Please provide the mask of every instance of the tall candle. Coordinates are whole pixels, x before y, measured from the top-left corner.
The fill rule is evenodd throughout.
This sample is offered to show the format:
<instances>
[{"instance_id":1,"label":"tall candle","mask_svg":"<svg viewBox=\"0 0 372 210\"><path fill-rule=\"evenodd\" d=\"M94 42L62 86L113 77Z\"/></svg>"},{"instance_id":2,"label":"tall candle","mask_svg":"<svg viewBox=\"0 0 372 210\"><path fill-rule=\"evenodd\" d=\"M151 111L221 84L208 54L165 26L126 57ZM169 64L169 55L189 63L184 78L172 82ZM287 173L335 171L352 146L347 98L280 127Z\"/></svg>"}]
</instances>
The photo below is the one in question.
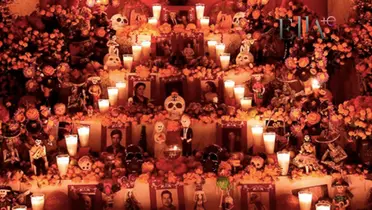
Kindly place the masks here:
<instances>
[{"instance_id":1,"label":"tall candle","mask_svg":"<svg viewBox=\"0 0 372 210\"><path fill-rule=\"evenodd\" d=\"M331 204L327 203L317 203L315 207L316 207L316 210L331 210Z\"/></svg>"},{"instance_id":2,"label":"tall candle","mask_svg":"<svg viewBox=\"0 0 372 210\"><path fill-rule=\"evenodd\" d=\"M86 0L86 5L89 7L94 7L95 3L95 0Z\"/></svg>"},{"instance_id":3,"label":"tall candle","mask_svg":"<svg viewBox=\"0 0 372 210\"><path fill-rule=\"evenodd\" d=\"M252 103L252 98L250 97L246 97L242 98L240 102L242 110L247 111L250 107L251 109Z\"/></svg>"},{"instance_id":4,"label":"tall candle","mask_svg":"<svg viewBox=\"0 0 372 210\"><path fill-rule=\"evenodd\" d=\"M289 166L290 160L290 154L289 152L279 151L281 152L277 152L277 155L278 163L281 169L281 174L282 176L286 176L288 173Z\"/></svg>"},{"instance_id":5,"label":"tall candle","mask_svg":"<svg viewBox=\"0 0 372 210\"><path fill-rule=\"evenodd\" d=\"M27 210L27 206L23 205L17 205L19 206L15 206L11 209L14 210Z\"/></svg>"},{"instance_id":6,"label":"tall candle","mask_svg":"<svg viewBox=\"0 0 372 210\"><path fill-rule=\"evenodd\" d=\"M312 193L310 192L305 191L301 191L298 193L300 208L300 210L311 210L312 197Z\"/></svg>"},{"instance_id":7,"label":"tall candle","mask_svg":"<svg viewBox=\"0 0 372 210\"><path fill-rule=\"evenodd\" d=\"M35 193L31 195L31 198L32 210L43 210L44 208L45 197L44 194L37 194Z\"/></svg>"},{"instance_id":8,"label":"tall candle","mask_svg":"<svg viewBox=\"0 0 372 210\"><path fill-rule=\"evenodd\" d=\"M109 101L111 106L115 106L117 105L118 97L118 88L114 87L109 87L107 88L108 92Z\"/></svg>"},{"instance_id":9,"label":"tall candle","mask_svg":"<svg viewBox=\"0 0 372 210\"><path fill-rule=\"evenodd\" d=\"M123 55L124 68L130 70L132 69L133 61L133 55L129 54L124 54L126 55Z\"/></svg>"},{"instance_id":10,"label":"tall candle","mask_svg":"<svg viewBox=\"0 0 372 210\"><path fill-rule=\"evenodd\" d=\"M228 69L230 62L230 54L228 53L224 53L220 55L220 60L221 68L224 70Z\"/></svg>"},{"instance_id":11,"label":"tall candle","mask_svg":"<svg viewBox=\"0 0 372 210\"><path fill-rule=\"evenodd\" d=\"M60 176L65 176L67 174L68 170L69 162L70 160L69 155L65 154L61 154L63 155L58 155L56 156L57 164L59 170Z\"/></svg>"},{"instance_id":12,"label":"tall candle","mask_svg":"<svg viewBox=\"0 0 372 210\"><path fill-rule=\"evenodd\" d=\"M68 152L70 156L75 156L77 153L77 146L78 148L77 142L78 140L77 135L65 135L65 138Z\"/></svg>"},{"instance_id":13,"label":"tall candle","mask_svg":"<svg viewBox=\"0 0 372 210\"><path fill-rule=\"evenodd\" d=\"M220 43L216 45L216 55L219 56L220 56L224 53L225 49L225 44L224 43Z\"/></svg>"},{"instance_id":14,"label":"tall candle","mask_svg":"<svg viewBox=\"0 0 372 210\"><path fill-rule=\"evenodd\" d=\"M235 87L234 90L235 97L237 105L238 104L240 104L240 101L244 96L245 89L244 86L239 85Z\"/></svg>"},{"instance_id":15,"label":"tall candle","mask_svg":"<svg viewBox=\"0 0 372 210\"><path fill-rule=\"evenodd\" d=\"M142 48L142 46L137 44L136 44L132 46L133 60L135 62L139 62L141 58Z\"/></svg>"},{"instance_id":16,"label":"tall candle","mask_svg":"<svg viewBox=\"0 0 372 210\"><path fill-rule=\"evenodd\" d=\"M154 17L150 17L148 20L148 23L154 26L157 26L158 22L158 19Z\"/></svg>"},{"instance_id":17,"label":"tall candle","mask_svg":"<svg viewBox=\"0 0 372 210\"><path fill-rule=\"evenodd\" d=\"M226 80L224 83L225 88L227 96L230 98L232 98L234 93L233 91L234 91L235 82L231 80Z\"/></svg>"},{"instance_id":18,"label":"tall candle","mask_svg":"<svg viewBox=\"0 0 372 210\"><path fill-rule=\"evenodd\" d=\"M274 154L275 145L275 141L276 135L274 132L265 132L264 134L263 132L263 137L265 148L266 153L269 154Z\"/></svg>"},{"instance_id":19,"label":"tall candle","mask_svg":"<svg viewBox=\"0 0 372 210\"><path fill-rule=\"evenodd\" d=\"M145 60L149 59L150 55L150 50L151 42L149 41L144 41L141 44L142 48L142 52L143 58L141 58Z\"/></svg>"},{"instance_id":20,"label":"tall candle","mask_svg":"<svg viewBox=\"0 0 372 210\"><path fill-rule=\"evenodd\" d=\"M82 148L83 147L87 147L89 144L89 138L90 130L89 126L82 126L78 128L79 141Z\"/></svg>"},{"instance_id":21,"label":"tall candle","mask_svg":"<svg viewBox=\"0 0 372 210\"><path fill-rule=\"evenodd\" d=\"M200 24L202 28L204 28L208 26L209 26L210 19L208 18L210 17L202 17L200 20Z\"/></svg>"},{"instance_id":22,"label":"tall candle","mask_svg":"<svg viewBox=\"0 0 372 210\"><path fill-rule=\"evenodd\" d=\"M209 40L207 43L208 47L208 51L210 55L210 57L215 58L216 56L216 46L217 42L213 40Z\"/></svg>"},{"instance_id":23,"label":"tall candle","mask_svg":"<svg viewBox=\"0 0 372 210\"><path fill-rule=\"evenodd\" d=\"M99 105L99 109L101 113L104 113L108 111L109 109L109 100L107 99L99 99L98 103Z\"/></svg>"},{"instance_id":24,"label":"tall candle","mask_svg":"<svg viewBox=\"0 0 372 210\"><path fill-rule=\"evenodd\" d=\"M158 20L160 19L161 11L162 7L161 4L155 3L157 4L154 4L152 5L153 17L157 19Z\"/></svg>"},{"instance_id":25,"label":"tall candle","mask_svg":"<svg viewBox=\"0 0 372 210\"><path fill-rule=\"evenodd\" d=\"M116 83L116 87L118 88L118 100L120 105L124 105L125 101L125 94L126 82L122 81L120 81Z\"/></svg>"},{"instance_id":26,"label":"tall candle","mask_svg":"<svg viewBox=\"0 0 372 210\"><path fill-rule=\"evenodd\" d=\"M201 3L198 3L195 5L196 9L196 16L198 20L202 19L204 17L204 13L205 5Z\"/></svg>"}]
</instances>

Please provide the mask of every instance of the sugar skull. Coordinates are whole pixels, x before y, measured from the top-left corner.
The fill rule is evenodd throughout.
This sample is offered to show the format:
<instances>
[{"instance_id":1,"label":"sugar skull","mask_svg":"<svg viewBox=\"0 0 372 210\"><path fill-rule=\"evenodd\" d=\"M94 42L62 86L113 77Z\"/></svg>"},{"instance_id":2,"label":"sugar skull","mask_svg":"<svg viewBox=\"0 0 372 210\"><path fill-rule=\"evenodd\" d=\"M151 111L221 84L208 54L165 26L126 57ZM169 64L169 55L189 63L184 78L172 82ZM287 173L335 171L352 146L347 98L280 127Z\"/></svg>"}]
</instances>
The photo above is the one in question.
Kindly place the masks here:
<instances>
[{"instance_id":1,"label":"sugar skull","mask_svg":"<svg viewBox=\"0 0 372 210\"><path fill-rule=\"evenodd\" d=\"M155 124L155 132L158 133L162 133L164 130L165 126L163 122L159 121L158 120Z\"/></svg>"},{"instance_id":2,"label":"sugar skull","mask_svg":"<svg viewBox=\"0 0 372 210\"><path fill-rule=\"evenodd\" d=\"M240 66L247 66L251 63L253 63L254 59L253 55L249 52L245 52L243 50L243 52L241 51L238 55L236 59L236 64Z\"/></svg>"},{"instance_id":3,"label":"sugar skull","mask_svg":"<svg viewBox=\"0 0 372 210\"><path fill-rule=\"evenodd\" d=\"M190 127L191 121L190 117L187 115L182 115L181 120L182 127L186 128Z\"/></svg>"},{"instance_id":4,"label":"sugar skull","mask_svg":"<svg viewBox=\"0 0 372 210\"><path fill-rule=\"evenodd\" d=\"M112 28L117 31L117 30L121 29L125 26L129 24L129 22L127 18L127 17L124 16L120 14L116 14L112 16L111 19Z\"/></svg>"},{"instance_id":5,"label":"sugar skull","mask_svg":"<svg viewBox=\"0 0 372 210\"><path fill-rule=\"evenodd\" d=\"M130 145L125 149L124 162L125 166L129 174L140 174L141 172L141 168L144 161L144 156L142 148L138 146L134 145Z\"/></svg>"},{"instance_id":6,"label":"sugar skull","mask_svg":"<svg viewBox=\"0 0 372 210\"><path fill-rule=\"evenodd\" d=\"M119 52L117 48L115 48L112 53L109 53L105 55L104 60L104 68L108 70L112 70L119 69L121 65L121 61L119 57Z\"/></svg>"},{"instance_id":7,"label":"sugar skull","mask_svg":"<svg viewBox=\"0 0 372 210\"><path fill-rule=\"evenodd\" d=\"M245 12L238 12L234 15L233 19L233 23L232 23L234 28L240 28L240 24L241 20L244 20L245 18Z\"/></svg>"},{"instance_id":8,"label":"sugar skull","mask_svg":"<svg viewBox=\"0 0 372 210\"><path fill-rule=\"evenodd\" d=\"M185 100L175 92L174 92L168 97L167 97L164 103L164 106L168 113L169 117L169 119L174 120L180 120L181 117L185 109Z\"/></svg>"},{"instance_id":9,"label":"sugar skull","mask_svg":"<svg viewBox=\"0 0 372 210\"><path fill-rule=\"evenodd\" d=\"M213 145L211 145L206 148L205 148L202 161L203 162L204 172L209 173L207 172L211 172L215 173L218 171L219 165L221 161L223 158L224 150L219 146L215 144Z\"/></svg>"},{"instance_id":10,"label":"sugar skull","mask_svg":"<svg viewBox=\"0 0 372 210\"><path fill-rule=\"evenodd\" d=\"M57 103L54 107L54 111L57 116L63 116L66 112L66 106L62 103Z\"/></svg>"},{"instance_id":11,"label":"sugar skull","mask_svg":"<svg viewBox=\"0 0 372 210\"><path fill-rule=\"evenodd\" d=\"M79 167L84 171L90 171L93 164L92 161L89 156L84 156L80 158L78 162Z\"/></svg>"},{"instance_id":12,"label":"sugar skull","mask_svg":"<svg viewBox=\"0 0 372 210\"><path fill-rule=\"evenodd\" d=\"M254 156L254 158L253 156L250 162L250 164L256 168L257 169L263 169L265 161L262 157L258 156Z\"/></svg>"},{"instance_id":13,"label":"sugar skull","mask_svg":"<svg viewBox=\"0 0 372 210\"><path fill-rule=\"evenodd\" d=\"M221 11L220 11L217 16L216 24L218 28L223 29L230 29L232 25L232 19L231 15L221 13L223 12Z\"/></svg>"}]
</instances>

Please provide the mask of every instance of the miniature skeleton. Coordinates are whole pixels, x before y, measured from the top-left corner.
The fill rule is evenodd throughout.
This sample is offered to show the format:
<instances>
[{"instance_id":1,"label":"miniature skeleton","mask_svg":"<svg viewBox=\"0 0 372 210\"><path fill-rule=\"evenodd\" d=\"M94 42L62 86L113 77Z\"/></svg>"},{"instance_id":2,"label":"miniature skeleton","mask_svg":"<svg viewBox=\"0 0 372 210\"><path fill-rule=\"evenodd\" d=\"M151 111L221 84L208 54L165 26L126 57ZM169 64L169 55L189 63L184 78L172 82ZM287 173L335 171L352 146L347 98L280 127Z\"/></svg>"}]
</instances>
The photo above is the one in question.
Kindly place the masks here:
<instances>
[{"instance_id":1,"label":"miniature skeleton","mask_svg":"<svg viewBox=\"0 0 372 210\"><path fill-rule=\"evenodd\" d=\"M166 142L165 127L164 123L159 121L155 123L155 130L154 139L155 143L154 150L154 155L156 158L160 158L164 157L164 155L163 153L166 147L167 147Z\"/></svg>"},{"instance_id":2,"label":"miniature skeleton","mask_svg":"<svg viewBox=\"0 0 372 210\"><path fill-rule=\"evenodd\" d=\"M317 170L319 169L318 161L316 158L316 151L315 147L311 142L310 136L306 135L304 139L304 142L301 147L299 154L293 159L293 163L296 167L301 168L305 168L306 173L307 175L310 171Z\"/></svg>"},{"instance_id":3,"label":"miniature skeleton","mask_svg":"<svg viewBox=\"0 0 372 210\"><path fill-rule=\"evenodd\" d=\"M322 157L321 162L321 163L326 165L332 169L337 170L335 171L340 171L342 170L343 162L347 157L347 155L346 153L341 146L338 145L333 142L329 142L331 143L328 143L328 148ZM329 159L331 160L326 160Z\"/></svg>"},{"instance_id":4,"label":"miniature skeleton","mask_svg":"<svg viewBox=\"0 0 372 210\"><path fill-rule=\"evenodd\" d=\"M35 145L32 146L29 152L30 154L30 162L31 162L34 173L39 176L41 174L45 175L47 173L48 163L46 153L46 148L43 144L42 146L42 142L40 139L36 139L35 141Z\"/></svg>"}]
</instances>

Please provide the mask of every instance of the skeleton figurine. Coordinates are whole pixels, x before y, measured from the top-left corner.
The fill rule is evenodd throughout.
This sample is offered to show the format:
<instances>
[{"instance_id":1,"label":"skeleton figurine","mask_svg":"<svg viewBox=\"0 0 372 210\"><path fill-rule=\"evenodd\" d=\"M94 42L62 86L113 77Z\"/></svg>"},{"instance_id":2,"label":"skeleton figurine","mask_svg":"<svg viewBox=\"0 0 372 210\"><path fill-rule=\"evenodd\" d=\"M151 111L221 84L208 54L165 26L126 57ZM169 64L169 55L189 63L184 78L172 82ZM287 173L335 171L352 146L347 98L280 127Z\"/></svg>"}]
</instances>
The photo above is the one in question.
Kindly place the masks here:
<instances>
[{"instance_id":1,"label":"skeleton figurine","mask_svg":"<svg viewBox=\"0 0 372 210\"><path fill-rule=\"evenodd\" d=\"M8 186L0 186L0 209L3 210L10 210L12 203L11 197L10 199L8 193L12 191L10 187Z\"/></svg>"},{"instance_id":2,"label":"skeleton figurine","mask_svg":"<svg viewBox=\"0 0 372 210\"><path fill-rule=\"evenodd\" d=\"M328 143L328 148L322 157L321 162L323 164L334 170L341 172L343 164L343 161L347 158L347 154L346 153L341 146L338 145L334 143L334 141Z\"/></svg>"},{"instance_id":3,"label":"skeleton figurine","mask_svg":"<svg viewBox=\"0 0 372 210\"><path fill-rule=\"evenodd\" d=\"M183 156L191 156L192 154L192 145L193 131L191 127L190 129L191 120L189 116L187 115L183 115L181 118L182 129L180 134L182 142L182 150Z\"/></svg>"},{"instance_id":4,"label":"skeleton figurine","mask_svg":"<svg viewBox=\"0 0 372 210\"><path fill-rule=\"evenodd\" d=\"M263 75L261 74L255 74L251 76L254 78L254 83L252 84L252 88L254 96L254 101L259 108L262 105L263 101L263 97L265 92L265 88L263 83L262 82Z\"/></svg>"},{"instance_id":5,"label":"skeleton figurine","mask_svg":"<svg viewBox=\"0 0 372 210\"><path fill-rule=\"evenodd\" d=\"M88 92L91 96L92 97L93 107L96 109L98 109L98 101L101 95L102 91L100 85L97 83L101 80L100 79L99 77L91 77L87 80L90 80L92 83L93 84L89 87Z\"/></svg>"},{"instance_id":6,"label":"skeleton figurine","mask_svg":"<svg viewBox=\"0 0 372 210\"><path fill-rule=\"evenodd\" d=\"M227 194L223 200L222 206L222 210L230 210L234 209L234 201L232 197L228 194L228 196Z\"/></svg>"},{"instance_id":7,"label":"skeleton figurine","mask_svg":"<svg viewBox=\"0 0 372 210\"><path fill-rule=\"evenodd\" d=\"M180 96L179 96L177 92L173 92L169 97L167 97L164 103L164 107L165 107L168 113L168 118L171 120L180 120L181 117L185 109L185 100Z\"/></svg>"},{"instance_id":8,"label":"skeleton figurine","mask_svg":"<svg viewBox=\"0 0 372 210\"><path fill-rule=\"evenodd\" d=\"M194 197L195 206L194 204L194 210L206 210L205 206L204 205L207 201L206 197L205 192L201 190L197 190L196 192L195 190Z\"/></svg>"},{"instance_id":9,"label":"skeleton figurine","mask_svg":"<svg viewBox=\"0 0 372 210\"><path fill-rule=\"evenodd\" d=\"M332 200L333 209L336 210L346 210L350 205L350 195L348 195L348 193L347 189L349 186L349 184L345 181L342 179L340 179L333 182L332 187L335 187L336 190L334 198Z\"/></svg>"},{"instance_id":10,"label":"skeleton figurine","mask_svg":"<svg viewBox=\"0 0 372 210\"><path fill-rule=\"evenodd\" d=\"M36 139L35 142L35 143L31 148L29 152L30 154L30 160L34 173L38 176L41 174L46 175L48 166L48 162L46 154L46 148L43 144L42 146L42 142L40 139Z\"/></svg>"},{"instance_id":11,"label":"skeleton figurine","mask_svg":"<svg viewBox=\"0 0 372 210\"><path fill-rule=\"evenodd\" d=\"M159 159L160 158L164 157L164 150L165 150L167 146L166 143L165 126L163 122L158 121L158 122L155 123L155 129L154 139L155 143L154 150L154 156Z\"/></svg>"},{"instance_id":12,"label":"skeleton figurine","mask_svg":"<svg viewBox=\"0 0 372 210\"><path fill-rule=\"evenodd\" d=\"M293 163L296 167L301 168L305 168L306 173L307 175L310 171L317 170L319 166L318 164L318 160L316 158L316 151L315 146L311 143L311 139L310 136L306 135L304 138L304 142L301 147L299 154L293 159Z\"/></svg>"},{"instance_id":13,"label":"skeleton figurine","mask_svg":"<svg viewBox=\"0 0 372 210\"><path fill-rule=\"evenodd\" d=\"M5 142L6 148L3 149L3 160L6 167L7 168L11 170L19 167L20 160L19 155L17 148L15 148L14 143L15 138L6 138Z\"/></svg>"},{"instance_id":14,"label":"skeleton figurine","mask_svg":"<svg viewBox=\"0 0 372 210\"><path fill-rule=\"evenodd\" d=\"M242 46L240 48L240 52L237 57L236 60L236 64L240 66L247 66L252 63L254 62L254 57L250 52L250 50L251 44L252 46L255 41L255 39L253 39L251 34L247 34L247 38L242 42Z\"/></svg>"}]
</instances>

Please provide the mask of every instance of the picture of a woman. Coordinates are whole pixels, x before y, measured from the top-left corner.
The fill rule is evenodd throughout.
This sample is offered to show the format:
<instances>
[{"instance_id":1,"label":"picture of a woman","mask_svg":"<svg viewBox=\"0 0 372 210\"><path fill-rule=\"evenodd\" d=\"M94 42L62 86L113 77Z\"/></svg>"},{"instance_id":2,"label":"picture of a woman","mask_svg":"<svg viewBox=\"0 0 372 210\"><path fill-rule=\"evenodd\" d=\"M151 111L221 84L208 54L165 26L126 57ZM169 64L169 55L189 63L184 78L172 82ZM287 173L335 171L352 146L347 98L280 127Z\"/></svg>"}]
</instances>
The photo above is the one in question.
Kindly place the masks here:
<instances>
[{"instance_id":1,"label":"picture of a woman","mask_svg":"<svg viewBox=\"0 0 372 210\"><path fill-rule=\"evenodd\" d=\"M215 98L218 98L217 89L216 84L215 83L211 81L207 81L205 84L204 92L203 97L206 103L207 102L213 102L214 97Z\"/></svg>"},{"instance_id":2,"label":"picture of a woman","mask_svg":"<svg viewBox=\"0 0 372 210\"><path fill-rule=\"evenodd\" d=\"M144 83L140 82L135 85L134 90L133 102L134 105L147 106L149 99L144 95L145 93L146 85Z\"/></svg>"}]
</instances>

